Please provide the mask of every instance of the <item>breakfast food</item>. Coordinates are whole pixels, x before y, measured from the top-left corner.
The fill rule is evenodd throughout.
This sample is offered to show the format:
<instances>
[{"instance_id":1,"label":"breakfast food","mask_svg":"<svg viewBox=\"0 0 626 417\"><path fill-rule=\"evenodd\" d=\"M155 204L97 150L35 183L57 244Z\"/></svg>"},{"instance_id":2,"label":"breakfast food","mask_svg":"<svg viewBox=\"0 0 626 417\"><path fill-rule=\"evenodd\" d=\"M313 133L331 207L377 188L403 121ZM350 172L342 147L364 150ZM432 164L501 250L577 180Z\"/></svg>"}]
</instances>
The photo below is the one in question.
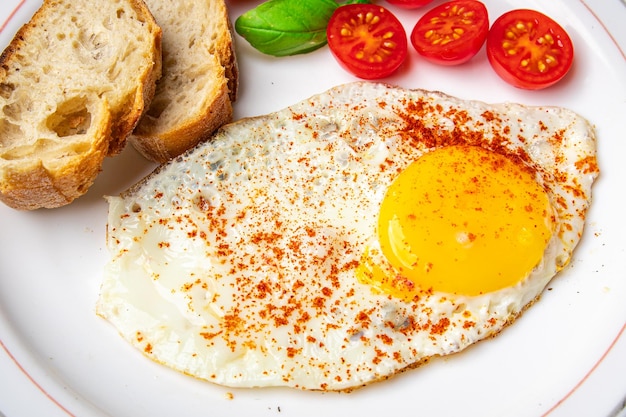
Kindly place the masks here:
<instances>
[{"instance_id":1,"label":"breakfast food","mask_svg":"<svg viewBox=\"0 0 626 417\"><path fill-rule=\"evenodd\" d=\"M408 53L406 33L401 23L391 11L379 5L358 3L345 5L337 8L330 17L326 30L327 40L331 53L342 67L359 78L371 80L383 78L391 75L397 71L405 61Z\"/></svg>"},{"instance_id":2,"label":"breakfast food","mask_svg":"<svg viewBox=\"0 0 626 417\"><path fill-rule=\"evenodd\" d=\"M486 43L486 55L494 71L506 82L516 87L531 90L543 89L551 86L563 79L571 69L575 55L573 42L566 30L551 18L538 11L526 9L515 9L507 12L497 18L492 25Z\"/></svg>"},{"instance_id":3,"label":"breakfast food","mask_svg":"<svg viewBox=\"0 0 626 417\"><path fill-rule=\"evenodd\" d=\"M411 43L417 52L423 57L433 63L443 65L460 65L472 59L482 47L487 37L489 30L489 14L487 8L481 1L473 0L451 0L438 5L428 11L417 21L410 34Z\"/></svg>"},{"instance_id":4,"label":"breakfast food","mask_svg":"<svg viewBox=\"0 0 626 417\"><path fill-rule=\"evenodd\" d=\"M147 158L161 163L182 153L208 137L221 125L232 120L232 102L236 100L238 79L238 72L229 17L224 0L182 1L172 2L168 0L146 0L148 6L163 30L163 76L157 84L155 97L145 116L141 119L131 138L131 143Z\"/></svg>"},{"instance_id":5,"label":"breakfast food","mask_svg":"<svg viewBox=\"0 0 626 417\"><path fill-rule=\"evenodd\" d=\"M555 274L567 265L582 234L593 182L598 174L594 131L585 119L567 109L466 101L436 92L409 90L378 83L357 82L339 86L277 112L229 124L220 129L214 138L166 164L120 196L109 198L107 245L112 257L106 267L96 313L110 321L121 335L151 359L198 378L233 387L284 386L315 390L350 390L416 366L434 356L455 353L480 340L496 335L535 301Z\"/></svg>"},{"instance_id":6,"label":"breakfast food","mask_svg":"<svg viewBox=\"0 0 626 417\"><path fill-rule=\"evenodd\" d=\"M121 150L154 93L155 83L161 73L161 30L142 0L105 1L77 0L46 0L29 22L21 28L0 57L0 106L3 110L0 116L0 199L9 206L18 209L54 208L67 204L86 192L100 171L105 156L116 154Z\"/></svg>"}]
</instances>

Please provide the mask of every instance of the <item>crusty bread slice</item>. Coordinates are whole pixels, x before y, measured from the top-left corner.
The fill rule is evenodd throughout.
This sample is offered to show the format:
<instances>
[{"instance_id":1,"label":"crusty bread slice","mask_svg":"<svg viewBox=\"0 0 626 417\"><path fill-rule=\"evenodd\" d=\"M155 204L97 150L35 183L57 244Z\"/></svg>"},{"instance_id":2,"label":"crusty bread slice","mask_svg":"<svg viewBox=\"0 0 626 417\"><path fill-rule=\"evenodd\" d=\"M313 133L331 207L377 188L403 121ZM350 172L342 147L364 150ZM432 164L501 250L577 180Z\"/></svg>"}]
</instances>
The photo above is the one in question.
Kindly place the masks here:
<instances>
[{"instance_id":1,"label":"crusty bread slice","mask_svg":"<svg viewBox=\"0 0 626 417\"><path fill-rule=\"evenodd\" d=\"M43 4L28 23L22 27L0 57L0 198L3 202L16 209L54 208L67 204L86 192L100 171L104 156L119 153L154 94L156 81L161 75L161 30L143 0L44 0Z\"/></svg>"},{"instance_id":2,"label":"crusty bread slice","mask_svg":"<svg viewBox=\"0 0 626 417\"><path fill-rule=\"evenodd\" d=\"M140 121L130 141L146 158L159 162L164 162L183 153L211 135L218 127L232 120L232 102L236 99L238 78L237 62L235 57L231 24L224 0L182 0L175 2L168 0L145 0L163 31L163 77L159 80L155 97L148 111Z\"/></svg>"}]
</instances>

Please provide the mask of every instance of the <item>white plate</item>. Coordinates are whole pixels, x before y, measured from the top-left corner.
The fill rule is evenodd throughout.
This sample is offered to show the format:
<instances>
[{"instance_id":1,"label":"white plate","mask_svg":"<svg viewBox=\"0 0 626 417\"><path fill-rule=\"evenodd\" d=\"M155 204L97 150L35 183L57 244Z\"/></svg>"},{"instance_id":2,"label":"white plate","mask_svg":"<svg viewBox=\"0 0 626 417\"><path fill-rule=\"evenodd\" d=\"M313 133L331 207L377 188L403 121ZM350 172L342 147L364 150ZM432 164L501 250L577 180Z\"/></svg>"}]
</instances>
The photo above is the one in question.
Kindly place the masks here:
<instances>
[{"instance_id":1,"label":"white plate","mask_svg":"<svg viewBox=\"0 0 626 417\"><path fill-rule=\"evenodd\" d=\"M0 205L0 411L11 417L26 415L67 416L207 416L232 415L330 416L391 414L409 409L420 415L507 416L531 416L616 415L623 407L626 391L626 233L623 193L626 176L626 58L625 7L617 0L605 0L592 6L581 0L511 0L486 2L492 19L510 8L531 7L552 16L568 30L576 47L576 62L569 76L553 88L537 92L520 91L505 84L491 70L483 50L467 66L440 69L419 59L412 50L410 62L395 77L385 80L403 86L440 90L463 98L566 106L589 118L597 127L601 175L594 189L594 198L584 237L570 265L553 281L541 300L497 338L476 345L466 351L349 394L315 393L283 389L231 390L189 378L149 361L117 335L113 327L93 314L106 255L104 243L107 206L101 195L119 193L153 168L129 147L119 157L107 161L102 174L88 193L68 207L21 213ZM335 63L327 47L305 56L276 59L260 55L239 37L237 45L241 76L240 98L236 105L236 117L261 114L276 110L340 83L354 80ZM2 0L0 7L0 47L4 47L20 25L30 17L42 0ZM409 31L423 11L402 11L392 8ZM251 1L232 1L231 10L233 19L257 3Z\"/></svg>"}]
</instances>

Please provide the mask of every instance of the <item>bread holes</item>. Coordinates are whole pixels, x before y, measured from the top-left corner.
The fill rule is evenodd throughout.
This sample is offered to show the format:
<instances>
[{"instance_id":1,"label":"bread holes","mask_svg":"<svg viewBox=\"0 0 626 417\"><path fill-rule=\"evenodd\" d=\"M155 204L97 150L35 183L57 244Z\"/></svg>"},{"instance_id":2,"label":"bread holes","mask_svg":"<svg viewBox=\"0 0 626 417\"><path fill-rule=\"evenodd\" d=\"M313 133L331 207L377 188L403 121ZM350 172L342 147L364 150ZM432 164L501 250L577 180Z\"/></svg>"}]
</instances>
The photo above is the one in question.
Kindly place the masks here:
<instances>
[{"instance_id":1,"label":"bread holes","mask_svg":"<svg viewBox=\"0 0 626 417\"><path fill-rule=\"evenodd\" d=\"M123 149L130 134L152 98L157 80L161 74L161 30L144 2L133 0L46 0L8 46L13 53L4 55L0 75L0 176L5 180L0 191L0 202L17 209L31 210L64 206L85 193L101 170L105 157L117 155Z\"/></svg>"},{"instance_id":2,"label":"bread holes","mask_svg":"<svg viewBox=\"0 0 626 417\"><path fill-rule=\"evenodd\" d=\"M149 117L156 119L158 119L165 109L171 104L171 100L166 96L158 96L152 103L149 109L146 114Z\"/></svg>"},{"instance_id":3,"label":"bread holes","mask_svg":"<svg viewBox=\"0 0 626 417\"><path fill-rule=\"evenodd\" d=\"M113 26L112 24L111 17L110 16L106 16L102 23L103 28L110 31L113 30Z\"/></svg>"},{"instance_id":4,"label":"bread holes","mask_svg":"<svg viewBox=\"0 0 626 417\"><path fill-rule=\"evenodd\" d=\"M47 128L54 132L61 138L76 135L83 135L88 131L91 124L91 114L86 106L87 100L85 97L75 97L64 102L58 105L57 110L47 118L46 123Z\"/></svg>"},{"instance_id":5,"label":"bread holes","mask_svg":"<svg viewBox=\"0 0 626 417\"><path fill-rule=\"evenodd\" d=\"M39 138L33 143L19 146L15 146L7 150L0 155L1 158L7 161L14 160L27 159L31 158L34 153L45 153L58 146L56 141L45 138Z\"/></svg>"},{"instance_id":6,"label":"bread holes","mask_svg":"<svg viewBox=\"0 0 626 417\"><path fill-rule=\"evenodd\" d=\"M0 95L6 100L6 104L2 108L3 115L8 119L17 124L21 123L23 119L23 113L31 112L34 107L35 107L33 101L26 94L14 93L15 87L11 84L2 84L0 87Z\"/></svg>"},{"instance_id":7,"label":"bread holes","mask_svg":"<svg viewBox=\"0 0 626 417\"><path fill-rule=\"evenodd\" d=\"M9 103L2 107L2 112L4 117L0 118L0 149L6 149L0 156L2 159L13 159L10 155L13 147L17 144L21 143L23 136L23 132L19 124L22 120L22 112L32 107L32 102L25 98L18 100L10 100L15 90L14 84L1 83L0 86L0 96Z\"/></svg>"},{"instance_id":8,"label":"bread holes","mask_svg":"<svg viewBox=\"0 0 626 417\"><path fill-rule=\"evenodd\" d=\"M81 31L79 35L79 44L83 49L86 53L86 55L94 60L99 60L103 58L104 48L106 48L109 36L105 32L97 33L93 33ZM75 49L78 46L74 45Z\"/></svg>"},{"instance_id":9,"label":"bread holes","mask_svg":"<svg viewBox=\"0 0 626 417\"><path fill-rule=\"evenodd\" d=\"M5 99L9 99L12 94L15 90L15 85L10 83L1 83L0 86L0 97L4 98Z\"/></svg>"},{"instance_id":10,"label":"bread holes","mask_svg":"<svg viewBox=\"0 0 626 417\"><path fill-rule=\"evenodd\" d=\"M33 146L19 146L7 150L0 155L3 160L7 161L18 160L22 159L26 157L32 153Z\"/></svg>"},{"instance_id":11,"label":"bread holes","mask_svg":"<svg viewBox=\"0 0 626 417\"><path fill-rule=\"evenodd\" d=\"M13 147L15 143L19 143L21 138L23 134L19 126L8 121L5 119L0 121L0 149L9 149ZM3 152L0 157L6 159Z\"/></svg>"},{"instance_id":12,"label":"bread holes","mask_svg":"<svg viewBox=\"0 0 626 417\"><path fill-rule=\"evenodd\" d=\"M238 72L228 11L225 0L194 2L173 2L169 0L151 0L146 2L162 29L162 75L157 84L155 96L148 111L142 117L131 138L132 143L146 158L161 163L179 155L194 146L225 123L232 121L233 113L232 103L236 98ZM185 20L185 16L192 16L195 23L191 24Z\"/></svg>"}]
</instances>

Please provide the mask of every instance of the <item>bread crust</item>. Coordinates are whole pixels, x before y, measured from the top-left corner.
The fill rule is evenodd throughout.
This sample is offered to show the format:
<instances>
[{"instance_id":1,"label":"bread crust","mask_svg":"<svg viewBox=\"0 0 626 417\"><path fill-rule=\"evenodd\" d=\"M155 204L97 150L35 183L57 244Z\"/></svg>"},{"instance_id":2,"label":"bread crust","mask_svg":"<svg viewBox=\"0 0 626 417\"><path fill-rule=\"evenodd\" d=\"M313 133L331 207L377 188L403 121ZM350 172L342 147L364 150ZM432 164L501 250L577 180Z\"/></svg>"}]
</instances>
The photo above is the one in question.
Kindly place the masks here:
<instances>
[{"instance_id":1,"label":"bread crust","mask_svg":"<svg viewBox=\"0 0 626 417\"><path fill-rule=\"evenodd\" d=\"M156 162L163 163L183 153L203 141L209 139L218 128L232 120L232 106L225 82L215 95L210 103L201 112L166 131L154 132L151 122L155 122L148 114L144 116L131 137L131 144L146 158Z\"/></svg>"},{"instance_id":2,"label":"bread crust","mask_svg":"<svg viewBox=\"0 0 626 417\"><path fill-rule=\"evenodd\" d=\"M101 116L105 119L95 125L97 131L90 133L93 137L92 146L89 150L79 156L69 159L58 169L48 169L41 159L35 159L32 165L26 168L22 164L10 167L4 171L2 196L2 201L10 207L23 210L32 210L40 208L54 208L63 206L68 204L85 193L94 181L101 170L102 163L107 155L109 133L111 125L110 112L104 111Z\"/></svg>"},{"instance_id":3,"label":"bread crust","mask_svg":"<svg viewBox=\"0 0 626 417\"><path fill-rule=\"evenodd\" d=\"M229 91L229 97L231 102L237 101L239 78L238 60L236 59L234 30L232 22L228 17L227 11L225 8L226 16L226 22L228 26L228 33L231 39L231 42L225 43L222 44L222 48L218 52L218 54L221 58L221 62L225 69L225 75L228 81L227 83Z\"/></svg>"},{"instance_id":4,"label":"bread crust","mask_svg":"<svg viewBox=\"0 0 626 417\"><path fill-rule=\"evenodd\" d=\"M104 157L118 154L154 95L156 82L161 74L161 30L143 0L125 0L117 4L98 0L101 5L85 0L45 0L29 22L22 26L0 57L0 106L4 110L0 116L0 200L12 208L23 210L61 207L86 193L101 170ZM129 44L122 37L139 38L131 51L122 49ZM106 76L110 78L109 84L100 81ZM128 63L130 68L114 68ZM119 32L127 25L127 32Z\"/></svg>"},{"instance_id":5,"label":"bread crust","mask_svg":"<svg viewBox=\"0 0 626 417\"><path fill-rule=\"evenodd\" d=\"M210 137L213 132L222 125L232 121L233 113L232 103L236 100L238 87L238 66L234 48L233 29L224 0L209 0L174 3L164 0L147 0L148 5L164 32L163 52L164 56L163 77L158 81L155 99L147 113L143 116L131 137L131 144L148 159L161 163L179 155ZM190 15L201 16L201 20L209 23L196 22Z\"/></svg>"}]
</instances>

